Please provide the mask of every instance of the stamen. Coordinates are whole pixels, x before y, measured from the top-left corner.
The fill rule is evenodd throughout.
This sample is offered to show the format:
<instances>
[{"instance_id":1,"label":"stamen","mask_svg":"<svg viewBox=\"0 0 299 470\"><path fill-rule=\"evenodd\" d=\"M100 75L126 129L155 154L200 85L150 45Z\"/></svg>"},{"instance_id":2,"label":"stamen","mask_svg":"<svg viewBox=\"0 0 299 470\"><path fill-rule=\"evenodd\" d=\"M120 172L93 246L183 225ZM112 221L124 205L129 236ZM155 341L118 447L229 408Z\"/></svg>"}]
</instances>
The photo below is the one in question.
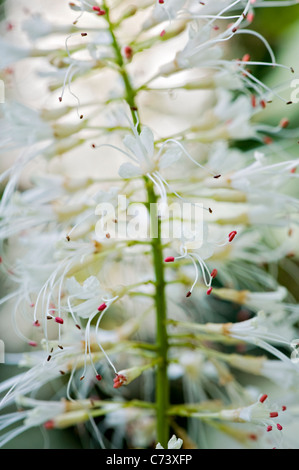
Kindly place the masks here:
<instances>
[{"instance_id":1,"label":"stamen","mask_svg":"<svg viewBox=\"0 0 299 470\"><path fill-rule=\"evenodd\" d=\"M232 242L237 234L237 231L233 231L229 234L228 238L229 236L229 240L227 241Z\"/></svg>"},{"instance_id":2,"label":"stamen","mask_svg":"<svg viewBox=\"0 0 299 470\"><path fill-rule=\"evenodd\" d=\"M211 277L214 278L216 277L218 273L217 269L213 269L211 273Z\"/></svg>"},{"instance_id":3,"label":"stamen","mask_svg":"<svg viewBox=\"0 0 299 470\"><path fill-rule=\"evenodd\" d=\"M64 322L64 320L60 317L55 317L55 322L61 324L65 323Z\"/></svg>"},{"instance_id":4,"label":"stamen","mask_svg":"<svg viewBox=\"0 0 299 470\"><path fill-rule=\"evenodd\" d=\"M169 263L170 262L174 262L175 260L175 258L171 256L170 256L166 258L165 257L164 262Z\"/></svg>"},{"instance_id":5,"label":"stamen","mask_svg":"<svg viewBox=\"0 0 299 470\"><path fill-rule=\"evenodd\" d=\"M124 375L118 374L117 374L115 378L113 380L114 383L113 388L120 388L127 380L127 379Z\"/></svg>"},{"instance_id":6,"label":"stamen","mask_svg":"<svg viewBox=\"0 0 299 470\"><path fill-rule=\"evenodd\" d=\"M268 396L269 395L265 394L261 396L259 400L261 403L264 403L265 401L268 397Z\"/></svg>"},{"instance_id":7,"label":"stamen","mask_svg":"<svg viewBox=\"0 0 299 470\"><path fill-rule=\"evenodd\" d=\"M133 54L133 49L129 46L125 46L123 50L125 56L127 60L130 60L132 58Z\"/></svg>"},{"instance_id":8,"label":"stamen","mask_svg":"<svg viewBox=\"0 0 299 470\"><path fill-rule=\"evenodd\" d=\"M98 311L102 311L106 309L107 307L106 303L101 304L98 308Z\"/></svg>"},{"instance_id":9,"label":"stamen","mask_svg":"<svg viewBox=\"0 0 299 470\"><path fill-rule=\"evenodd\" d=\"M54 429L55 425L54 426L54 421L52 420L48 420L50 421L45 422L43 426L44 426L44 428L48 430L53 429Z\"/></svg>"},{"instance_id":10,"label":"stamen","mask_svg":"<svg viewBox=\"0 0 299 470\"><path fill-rule=\"evenodd\" d=\"M278 412L270 412L269 416L270 418L274 418L278 417Z\"/></svg>"}]
</instances>

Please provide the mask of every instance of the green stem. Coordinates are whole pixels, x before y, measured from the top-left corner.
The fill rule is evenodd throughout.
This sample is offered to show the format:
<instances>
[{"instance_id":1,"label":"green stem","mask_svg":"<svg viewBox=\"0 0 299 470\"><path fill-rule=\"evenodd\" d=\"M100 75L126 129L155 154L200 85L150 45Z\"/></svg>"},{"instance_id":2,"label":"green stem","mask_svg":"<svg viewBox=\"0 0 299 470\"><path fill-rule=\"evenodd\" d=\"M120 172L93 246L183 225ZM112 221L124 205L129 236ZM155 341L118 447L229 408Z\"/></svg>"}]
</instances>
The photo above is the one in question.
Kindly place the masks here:
<instances>
[{"instance_id":1,"label":"green stem","mask_svg":"<svg viewBox=\"0 0 299 470\"><path fill-rule=\"evenodd\" d=\"M151 233L153 259L156 282L156 289L155 294L157 343L158 353L161 360L157 367L156 384L157 425L157 438L161 445L166 449L169 436L169 425L167 416L169 405L169 384L167 372L168 358L168 351L169 347L167 329L167 314L166 303L164 270L163 251L161 240L161 224L158 217L157 208L158 198L154 191L153 185L150 180L146 180L149 206L151 227L156 227L156 233Z\"/></svg>"},{"instance_id":2,"label":"green stem","mask_svg":"<svg viewBox=\"0 0 299 470\"><path fill-rule=\"evenodd\" d=\"M161 229L160 222L158 218L157 207L158 197L155 192L153 184L148 177L144 177L147 194L148 208L150 212L151 226L156 228L156 232L151 237L151 242L153 259L155 276L155 284L156 288L154 297L156 310L156 327L157 355L160 360L157 365L156 384L156 409L157 431L157 439L164 448L167 448L169 436L169 419L168 415L169 403L169 383L167 374L168 354L167 314L166 303L163 255L163 248L161 238ZM102 5L106 12L105 18L106 18L112 39L112 45L114 49L116 57L116 62L123 80L126 94L125 98L130 108L134 125L137 125L138 121L137 107L135 100L138 92L132 87L130 79L126 71L125 63L122 56L121 49L114 32L114 26L110 18L109 9L105 1ZM136 129L140 132L140 124Z\"/></svg>"}]
</instances>

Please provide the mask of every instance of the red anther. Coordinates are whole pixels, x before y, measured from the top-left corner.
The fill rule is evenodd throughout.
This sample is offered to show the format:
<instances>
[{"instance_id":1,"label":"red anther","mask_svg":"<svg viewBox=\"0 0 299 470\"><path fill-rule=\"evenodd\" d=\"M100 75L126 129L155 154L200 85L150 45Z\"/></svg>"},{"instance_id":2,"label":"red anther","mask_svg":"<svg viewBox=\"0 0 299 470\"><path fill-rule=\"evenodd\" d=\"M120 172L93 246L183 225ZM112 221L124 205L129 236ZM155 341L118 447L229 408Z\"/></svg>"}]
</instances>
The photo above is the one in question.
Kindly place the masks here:
<instances>
[{"instance_id":1,"label":"red anther","mask_svg":"<svg viewBox=\"0 0 299 470\"><path fill-rule=\"evenodd\" d=\"M267 145L269 145L273 143L273 139L271 137L267 136L266 135L263 139L263 142Z\"/></svg>"},{"instance_id":2,"label":"red anther","mask_svg":"<svg viewBox=\"0 0 299 470\"><path fill-rule=\"evenodd\" d=\"M248 53L244 55L242 59L243 62L247 62L250 61L250 53L249 55Z\"/></svg>"},{"instance_id":3,"label":"red anther","mask_svg":"<svg viewBox=\"0 0 299 470\"><path fill-rule=\"evenodd\" d=\"M213 29L216 31L217 31L221 28L217 25L216 25L212 27L214 28Z\"/></svg>"},{"instance_id":4,"label":"red anther","mask_svg":"<svg viewBox=\"0 0 299 470\"><path fill-rule=\"evenodd\" d=\"M272 418L278 417L278 412L270 412L269 417Z\"/></svg>"},{"instance_id":5,"label":"red anther","mask_svg":"<svg viewBox=\"0 0 299 470\"><path fill-rule=\"evenodd\" d=\"M265 401L268 397L268 396L269 395L265 394L261 396L259 400L261 403L264 403Z\"/></svg>"},{"instance_id":6,"label":"red anther","mask_svg":"<svg viewBox=\"0 0 299 470\"><path fill-rule=\"evenodd\" d=\"M282 411L286 411L287 407L283 405L282 407Z\"/></svg>"},{"instance_id":7,"label":"red anther","mask_svg":"<svg viewBox=\"0 0 299 470\"><path fill-rule=\"evenodd\" d=\"M211 273L211 277L214 278L216 277L218 273L217 269L213 269Z\"/></svg>"},{"instance_id":8,"label":"red anther","mask_svg":"<svg viewBox=\"0 0 299 470\"><path fill-rule=\"evenodd\" d=\"M237 234L237 231L233 231L229 234L228 238L229 236L229 242L232 242Z\"/></svg>"},{"instance_id":9,"label":"red anther","mask_svg":"<svg viewBox=\"0 0 299 470\"><path fill-rule=\"evenodd\" d=\"M220 173L219 175L214 176L215 179L217 179L221 177Z\"/></svg>"},{"instance_id":10,"label":"red anther","mask_svg":"<svg viewBox=\"0 0 299 470\"><path fill-rule=\"evenodd\" d=\"M248 437L252 440L256 441L258 438L256 434L249 434L249 436Z\"/></svg>"},{"instance_id":11,"label":"red anther","mask_svg":"<svg viewBox=\"0 0 299 470\"><path fill-rule=\"evenodd\" d=\"M255 17L254 13L251 12L247 14L247 17L246 17L250 24L254 19L254 15Z\"/></svg>"},{"instance_id":12,"label":"red anther","mask_svg":"<svg viewBox=\"0 0 299 470\"><path fill-rule=\"evenodd\" d=\"M192 294L191 290L190 292L189 290L186 295L187 298L191 296Z\"/></svg>"},{"instance_id":13,"label":"red anther","mask_svg":"<svg viewBox=\"0 0 299 470\"><path fill-rule=\"evenodd\" d=\"M29 341L28 344L33 347L36 347L37 346L37 342L33 341Z\"/></svg>"},{"instance_id":14,"label":"red anther","mask_svg":"<svg viewBox=\"0 0 299 470\"><path fill-rule=\"evenodd\" d=\"M53 429L55 427L54 422L53 420L50 420L44 423L44 428L47 429Z\"/></svg>"},{"instance_id":15,"label":"red anther","mask_svg":"<svg viewBox=\"0 0 299 470\"><path fill-rule=\"evenodd\" d=\"M55 317L55 322L61 324L65 323L64 322L64 320L60 317Z\"/></svg>"},{"instance_id":16,"label":"red anther","mask_svg":"<svg viewBox=\"0 0 299 470\"><path fill-rule=\"evenodd\" d=\"M166 257L164 261L167 263L172 262L176 261L175 260L175 258L171 256L167 257Z\"/></svg>"},{"instance_id":17,"label":"red anther","mask_svg":"<svg viewBox=\"0 0 299 470\"><path fill-rule=\"evenodd\" d=\"M106 309L107 305L105 303L101 304L98 308L98 311L102 311Z\"/></svg>"},{"instance_id":18,"label":"red anther","mask_svg":"<svg viewBox=\"0 0 299 470\"><path fill-rule=\"evenodd\" d=\"M60 95L59 100L61 103L62 101L62 97Z\"/></svg>"},{"instance_id":19,"label":"red anther","mask_svg":"<svg viewBox=\"0 0 299 470\"><path fill-rule=\"evenodd\" d=\"M33 326L39 327L40 325L39 321L37 319L33 324Z\"/></svg>"},{"instance_id":20,"label":"red anther","mask_svg":"<svg viewBox=\"0 0 299 470\"><path fill-rule=\"evenodd\" d=\"M296 171L296 167L293 167L290 171L290 173L294 174Z\"/></svg>"},{"instance_id":21,"label":"red anther","mask_svg":"<svg viewBox=\"0 0 299 470\"><path fill-rule=\"evenodd\" d=\"M133 54L133 51L131 47L129 46L125 46L123 50L125 56L128 60L132 58Z\"/></svg>"},{"instance_id":22,"label":"red anther","mask_svg":"<svg viewBox=\"0 0 299 470\"><path fill-rule=\"evenodd\" d=\"M97 374L96 377L97 380L100 381L102 380L102 376L99 374Z\"/></svg>"},{"instance_id":23,"label":"red anther","mask_svg":"<svg viewBox=\"0 0 299 470\"><path fill-rule=\"evenodd\" d=\"M251 98L251 104L253 108L255 108L257 104L256 100L256 96L254 95L252 95Z\"/></svg>"},{"instance_id":24,"label":"red anther","mask_svg":"<svg viewBox=\"0 0 299 470\"><path fill-rule=\"evenodd\" d=\"M163 37L166 33L165 29L164 31L163 29L160 34L160 37Z\"/></svg>"},{"instance_id":25,"label":"red anther","mask_svg":"<svg viewBox=\"0 0 299 470\"><path fill-rule=\"evenodd\" d=\"M211 286L207 291L207 295L210 295L213 289Z\"/></svg>"},{"instance_id":26,"label":"red anther","mask_svg":"<svg viewBox=\"0 0 299 470\"><path fill-rule=\"evenodd\" d=\"M98 13L96 14L100 16L107 14L106 13L106 11L101 9L99 6L93 6L93 10Z\"/></svg>"},{"instance_id":27,"label":"red anther","mask_svg":"<svg viewBox=\"0 0 299 470\"><path fill-rule=\"evenodd\" d=\"M113 380L114 383L113 388L120 388L127 380L127 378L123 375L117 374L115 378Z\"/></svg>"},{"instance_id":28,"label":"red anther","mask_svg":"<svg viewBox=\"0 0 299 470\"><path fill-rule=\"evenodd\" d=\"M266 107L266 101L265 100L261 100L260 103L261 106L264 110Z\"/></svg>"},{"instance_id":29,"label":"red anther","mask_svg":"<svg viewBox=\"0 0 299 470\"><path fill-rule=\"evenodd\" d=\"M1 256L0 259L0 264L1 264L3 260Z\"/></svg>"},{"instance_id":30,"label":"red anther","mask_svg":"<svg viewBox=\"0 0 299 470\"><path fill-rule=\"evenodd\" d=\"M273 431L271 430L273 429L272 426L268 425L270 426L267 426L267 432Z\"/></svg>"},{"instance_id":31,"label":"red anther","mask_svg":"<svg viewBox=\"0 0 299 470\"><path fill-rule=\"evenodd\" d=\"M159 0L159 4L164 4L164 0Z\"/></svg>"},{"instance_id":32,"label":"red anther","mask_svg":"<svg viewBox=\"0 0 299 470\"><path fill-rule=\"evenodd\" d=\"M289 125L289 120L287 118L283 118L280 122L280 127L283 128L287 128Z\"/></svg>"},{"instance_id":33,"label":"red anther","mask_svg":"<svg viewBox=\"0 0 299 470\"><path fill-rule=\"evenodd\" d=\"M14 25L13 24L9 22L10 23L7 23L6 27L6 31L12 31L14 29Z\"/></svg>"},{"instance_id":34,"label":"red anther","mask_svg":"<svg viewBox=\"0 0 299 470\"><path fill-rule=\"evenodd\" d=\"M282 431L283 428L278 422L277 425L276 424L278 430L281 431Z\"/></svg>"}]
</instances>

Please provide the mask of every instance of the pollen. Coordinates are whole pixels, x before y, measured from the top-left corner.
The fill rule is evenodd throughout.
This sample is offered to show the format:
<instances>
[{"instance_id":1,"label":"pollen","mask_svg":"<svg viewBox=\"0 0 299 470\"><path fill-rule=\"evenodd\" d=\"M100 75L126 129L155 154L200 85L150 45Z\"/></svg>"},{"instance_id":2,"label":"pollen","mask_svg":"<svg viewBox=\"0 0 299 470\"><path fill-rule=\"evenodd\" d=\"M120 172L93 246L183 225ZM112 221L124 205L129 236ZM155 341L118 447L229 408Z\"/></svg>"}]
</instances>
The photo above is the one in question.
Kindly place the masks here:
<instances>
[{"instance_id":1,"label":"pollen","mask_svg":"<svg viewBox=\"0 0 299 470\"><path fill-rule=\"evenodd\" d=\"M228 236L229 238L229 242L232 242L237 234L237 231L234 231L230 232Z\"/></svg>"},{"instance_id":2,"label":"pollen","mask_svg":"<svg viewBox=\"0 0 299 470\"><path fill-rule=\"evenodd\" d=\"M218 273L217 269L213 269L211 273L211 277L214 278L216 277Z\"/></svg>"},{"instance_id":3,"label":"pollen","mask_svg":"<svg viewBox=\"0 0 299 470\"><path fill-rule=\"evenodd\" d=\"M113 388L120 388L127 380L127 379L124 375L118 374L117 374L115 378L113 380L114 383Z\"/></svg>"},{"instance_id":4,"label":"pollen","mask_svg":"<svg viewBox=\"0 0 299 470\"><path fill-rule=\"evenodd\" d=\"M267 394L263 394L260 398L259 401L262 403L266 402L265 401L268 397L268 395Z\"/></svg>"},{"instance_id":5,"label":"pollen","mask_svg":"<svg viewBox=\"0 0 299 470\"><path fill-rule=\"evenodd\" d=\"M107 308L107 304L105 303L101 304L98 308L98 311L102 311L106 309Z\"/></svg>"}]
</instances>

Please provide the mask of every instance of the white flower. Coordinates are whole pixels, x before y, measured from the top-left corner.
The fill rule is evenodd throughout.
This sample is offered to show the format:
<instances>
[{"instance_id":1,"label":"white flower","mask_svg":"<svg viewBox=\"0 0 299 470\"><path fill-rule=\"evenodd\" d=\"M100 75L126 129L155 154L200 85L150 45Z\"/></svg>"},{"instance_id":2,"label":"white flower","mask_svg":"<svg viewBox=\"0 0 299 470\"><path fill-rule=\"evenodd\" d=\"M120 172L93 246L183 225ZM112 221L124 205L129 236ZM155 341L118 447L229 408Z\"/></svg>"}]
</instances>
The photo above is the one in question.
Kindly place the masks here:
<instances>
[{"instance_id":1,"label":"white flower","mask_svg":"<svg viewBox=\"0 0 299 470\"><path fill-rule=\"evenodd\" d=\"M177 438L174 434L168 442L167 450L168 449L172 449L176 450L181 448L183 444L183 440L179 438ZM156 446L156 449L164 449L159 442Z\"/></svg>"},{"instance_id":2,"label":"white flower","mask_svg":"<svg viewBox=\"0 0 299 470\"><path fill-rule=\"evenodd\" d=\"M0 70L4 69L13 64L21 60L30 56L31 52L31 50L27 48L24 48L16 46L0 38L0 48L1 52L0 61Z\"/></svg>"},{"instance_id":3,"label":"white flower","mask_svg":"<svg viewBox=\"0 0 299 470\"><path fill-rule=\"evenodd\" d=\"M31 41L34 41L42 37L47 36L55 31L59 31L60 30L39 14L34 14L27 18L22 24L22 28L25 32ZM61 29L63 33L63 31L65 30Z\"/></svg>"},{"instance_id":4,"label":"white flower","mask_svg":"<svg viewBox=\"0 0 299 470\"><path fill-rule=\"evenodd\" d=\"M191 296L192 292L198 281L199 277L198 265L200 269L204 283L208 289L206 295L210 295L212 291L212 287L211 287L213 279L217 276L217 270L213 269L211 273L204 260L211 257L217 247L225 246L229 243L231 243L237 234L236 230L231 232L226 240L220 242L213 239L209 234L209 229L207 224L203 221L201 221L193 232L185 231L183 230L180 246L180 256L176 257L169 257L165 258L165 262L173 262L177 260L186 258L192 261L195 269L195 279L192 286L188 292L187 297Z\"/></svg>"},{"instance_id":5,"label":"white flower","mask_svg":"<svg viewBox=\"0 0 299 470\"><path fill-rule=\"evenodd\" d=\"M39 113L23 104L16 102L12 102L4 104L3 111L4 115L1 124L1 129L0 134L2 145L8 143L15 146L16 145L20 146L31 145L46 140L52 140L54 136L52 128L48 122L44 122Z\"/></svg>"},{"instance_id":6,"label":"white flower","mask_svg":"<svg viewBox=\"0 0 299 470\"><path fill-rule=\"evenodd\" d=\"M18 396L15 402L20 406L29 406L33 409L7 415L3 415L0 419L0 425L1 429L11 426L19 421L23 420L23 424L9 431L0 437L0 447L3 447L4 445L15 437L33 427L39 426L47 422L51 423L51 420L64 411L65 407L64 403L51 401L52 402L34 400L23 396Z\"/></svg>"},{"instance_id":7,"label":"white flower","mask_svg":"<svg viewBox=\"0 0 299 470\"><path fill-rule=\"evenodd\" d=\"M159 168L162 169L166 168L178 160L181 156L181 152L177 150L167 150L160 158L160 151L156 156L154 149L154 137L152 132L148 127L144 127L139 135L134 132L135 136L126 136L123 142L127 148L131 152L130 156L139 166L129 163L122 164L119 170L119 175L124 178L130 178L150 174Z\"/></svg>"},{"instance_id":8,"label":"white flower","mask_svg":"<svg viewBox=\"0 0 299 470\"><path fill-rule=\"evenodd\" d=\"M222 50L218 46L210 47L209 43L211 36L212 29L210 26L206 26L202 27L199 23L195 22L189 26L189 39L185 47L182 51L178 52L175 60L177 64L179 69L191 68L200 66L201 64L211 60L219 60L222 56Z\"/></svg>"},{"instance_id":9,"label":"white flower","mask_svg":"<svg viewBox=\"0 0 299 470\"><path fill-rule=\"evenodd\" d=\"M102 288L98 279L94 276L90 276L90 277L86 279L82 285L73 277L66 280L66 288L69 294L68 300L68 304L71 311L75 311L80 317L85 318L89 318L89 316L97 310L99 306L106 302L109 302L106 291ZM84 301L76 305L71 305L71 300L82 300Z\"/></svg>"},{"instance_id":10,"label":"white flower","mask_svg":"<svg viewBox=\"0 0 299 470\"><path fill-rule=\"evenodd\" d=\"M234 100L233 101L231 93L225 90L221 90L218 94L218 99L217 104L214 108L213 112L218 119L225 124L226 131L229 137L236 139L243 139L250 138L255 136L255 131L250 122L253 112L253 110L249 99L245 96L241 96Z\"/></svg>"},{"instance_id":11,"label":"white flower","mask_svg":"<svg viewBox=\"0 0 299 470\"><path fill-rule=\"evenodd\" d=\"M171 21L172 19L176 18L178 13L182 8L186 2L186 0L175 0L165 1L162 5L157 0L150 17L144 22L143 27L145 29L151 28L157 24L167 20Z\"/></svg>"}]
</instances>

